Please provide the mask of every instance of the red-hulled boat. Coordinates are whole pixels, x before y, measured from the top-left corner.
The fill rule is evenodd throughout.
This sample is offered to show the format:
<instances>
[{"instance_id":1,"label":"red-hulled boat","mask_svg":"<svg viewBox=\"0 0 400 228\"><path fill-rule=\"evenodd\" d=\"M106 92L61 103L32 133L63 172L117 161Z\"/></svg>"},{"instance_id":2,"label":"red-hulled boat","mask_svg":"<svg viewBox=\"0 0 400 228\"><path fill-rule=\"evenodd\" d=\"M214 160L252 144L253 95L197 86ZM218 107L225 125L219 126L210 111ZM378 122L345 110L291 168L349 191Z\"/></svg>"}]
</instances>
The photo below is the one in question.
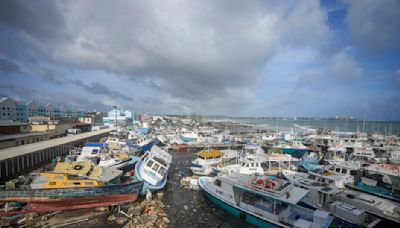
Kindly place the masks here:
<instances>
[{"instance_id":1,"label":"red-hulled boat","mask_svg":"<svg viewBox=\"0 0 400 228\"><path fill-rule=\"evenodd\" d=\"M8 214L35 212L59 211L100 207L116 205L135 201L143 185L143 181L132 182L132 183L112 185L100 186L92 187L72 188L39 189L27 190L10 190L0 191L0 202L25 202L29 204L22 211L7 213Z\"/></svg>"}]
</instances>

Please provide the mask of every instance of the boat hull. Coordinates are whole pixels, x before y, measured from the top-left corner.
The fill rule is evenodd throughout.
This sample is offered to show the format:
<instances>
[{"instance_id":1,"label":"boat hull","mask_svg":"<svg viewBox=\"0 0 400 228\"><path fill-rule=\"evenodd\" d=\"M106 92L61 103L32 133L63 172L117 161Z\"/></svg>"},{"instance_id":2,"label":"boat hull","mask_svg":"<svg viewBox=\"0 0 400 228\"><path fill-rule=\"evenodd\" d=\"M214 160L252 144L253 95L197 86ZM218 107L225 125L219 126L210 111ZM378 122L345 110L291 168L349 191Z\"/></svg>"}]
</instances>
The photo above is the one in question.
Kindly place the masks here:
<instances>
[{"instance_id":1,"label":"boat hull","mask_svg":"<svg viewBox=\"0 0 400 228\"><path fill-rule=\"evenodd\" d=\"M135 202L138 196L138 192L133 194L123 194L106 196L90 197L69 198L58 200L49 201L41 203L37 202L38 203L29 203L26 210L30 212L37 212L60 211L82 209L112 206L130 202Z\"/></svg>"},{"instance_id":2,"label":"boat hull","mask_svg":"<svg viewBox=\"0 0 400 228\"><path fill-rule=\"evenodd\" d=\"M26 190L12 190L0 191L0 202L15 202L38 203L56 203L61 201L70 200L72 201L84 199L88 197L103 197L119 195L124 195L137 194L142 187L143 183L142 181L138 181L133 183L114 185L110 185L95 187L69 188L40 189Z\"/></svg>"},{"instance_id":3,"label":"boat hull","mask_svg":"<svg viewBox=\"0 0 400 228\"><path fill-rule=\"evenodd\" d=\"M203 188L202 187L204 193L208 199L219 207L227 212L232 215L252 224L258 227L279 227L264 220L250 214L244 211L232 206L231 205L226 203L209 193ZM201 188L201 184L199 182L200 186Z\"/></svg>"}]
</instances>

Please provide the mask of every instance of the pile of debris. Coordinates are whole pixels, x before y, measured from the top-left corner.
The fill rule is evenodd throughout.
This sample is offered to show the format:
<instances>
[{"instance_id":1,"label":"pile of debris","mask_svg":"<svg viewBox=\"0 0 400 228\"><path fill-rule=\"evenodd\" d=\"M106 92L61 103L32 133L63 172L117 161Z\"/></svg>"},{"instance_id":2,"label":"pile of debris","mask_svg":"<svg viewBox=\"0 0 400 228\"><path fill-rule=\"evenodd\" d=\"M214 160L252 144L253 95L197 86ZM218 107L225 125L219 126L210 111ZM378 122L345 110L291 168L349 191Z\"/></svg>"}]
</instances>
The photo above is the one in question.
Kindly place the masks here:
<instances>
[{"instance_id":1,"label":"pile of debris","mask_svg":"<svg viewBox=\"0 0 400 228\"><path fill-rule=\"evenodd\" d=\"M138 202L134 203L128 208L127 212L120 210L117 215L111 215L106 219L110 223L115 223L119 225L125 224L123 228L137 227L141 228L160 227L167 227L170 222L164 210L165 206L162 202L163 193L160 191L155 199L148 197L140 203Z\"/></svg>"},{"instance_id":2,"label":"pile of debris","mask_svg":"<svg viewBox=\"0 0 400 228\"><path fill-rule=\"evenodd\" d=\"M199 176L189 176L187 177L183 177L180 181L180 186L183 188L195 190L199 190L200 188L198 182Z\"/></svg>"}]
</instances>

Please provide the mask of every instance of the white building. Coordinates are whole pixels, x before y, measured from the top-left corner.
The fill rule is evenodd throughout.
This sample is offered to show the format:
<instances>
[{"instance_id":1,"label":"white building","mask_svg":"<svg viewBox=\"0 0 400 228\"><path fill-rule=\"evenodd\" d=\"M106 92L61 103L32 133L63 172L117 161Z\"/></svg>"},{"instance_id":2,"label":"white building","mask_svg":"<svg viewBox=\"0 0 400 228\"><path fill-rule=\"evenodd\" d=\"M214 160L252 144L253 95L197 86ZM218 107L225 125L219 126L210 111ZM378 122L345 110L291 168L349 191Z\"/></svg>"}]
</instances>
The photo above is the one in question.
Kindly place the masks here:
<instances>
[{"instance_id":1,"label":"white building","mask_svg":"<svg viewBox=\"0 0 400 228\"><path fill-rule=\"evenodd\" d=\"M16 119L16 102L10 98L8 97L3 97L1 98L0 99L0 120L5 121L12 121Z\"/></svg>"}]
</instances>

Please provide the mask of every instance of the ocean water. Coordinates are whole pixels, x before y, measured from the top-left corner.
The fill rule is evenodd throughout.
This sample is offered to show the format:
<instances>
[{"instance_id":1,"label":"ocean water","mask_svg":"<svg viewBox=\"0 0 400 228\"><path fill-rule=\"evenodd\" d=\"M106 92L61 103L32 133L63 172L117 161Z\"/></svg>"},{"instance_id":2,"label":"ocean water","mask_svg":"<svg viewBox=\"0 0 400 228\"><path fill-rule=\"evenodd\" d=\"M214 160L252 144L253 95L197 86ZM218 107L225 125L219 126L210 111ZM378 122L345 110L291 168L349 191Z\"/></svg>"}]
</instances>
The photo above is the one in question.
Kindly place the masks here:
<instances>
[{"instance_id":1,"label":"ocean water","mask_svg":"<svg viewBox=\"0 0 400 228\"><path fill-rule=\"evenodd\" d=\"M388 135L391 134L400 135L400 121L373 121L353 120L331 119L268 119L246 118L235 118L230 120L238 123L254 125L256 127L262 129L284 131L291 131L293 127L293 131L303 131L303 130L294 126L297 125L314 129L323 128L327 128L332 131L339 132L358 132L375 133L379 133Z\"/></svg>"}]
</instances>

